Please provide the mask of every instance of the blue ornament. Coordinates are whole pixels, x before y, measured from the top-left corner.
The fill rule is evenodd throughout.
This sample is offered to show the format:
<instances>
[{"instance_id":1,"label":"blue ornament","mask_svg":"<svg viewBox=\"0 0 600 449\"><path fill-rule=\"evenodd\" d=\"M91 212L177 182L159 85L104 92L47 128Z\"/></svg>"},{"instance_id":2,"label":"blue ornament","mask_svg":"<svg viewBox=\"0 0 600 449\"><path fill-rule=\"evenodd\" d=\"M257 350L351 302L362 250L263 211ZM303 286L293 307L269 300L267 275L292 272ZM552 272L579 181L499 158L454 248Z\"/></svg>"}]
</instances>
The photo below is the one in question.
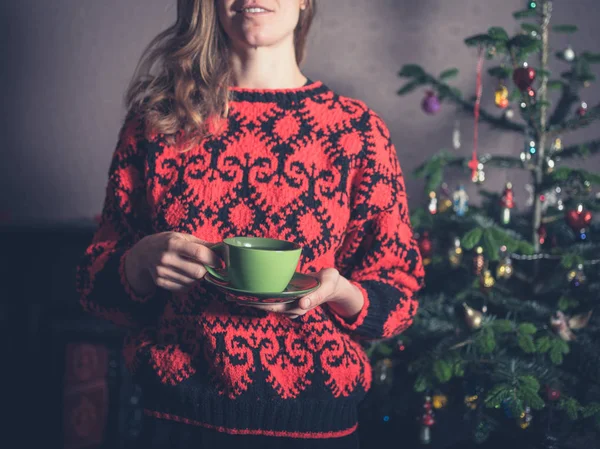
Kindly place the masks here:
<instances>
[{"instance_id":1,"label":"blue ornament","mask_svg":"<svg viewBox=\"0 0 600 449\"><path fill-rule=\"evenodd\" d=\"M468 203L469 197L465 190L463 185L460 185L453 195L453 202L454 210L457 215L461 217L465 215L468 210Z\"/></svg>"},{"instance_id":2,"label":"blue ornament","mask_svg":"<svg viewBox=\"0 0 600 449\"><path fill-rule=\"evenodd\" d=\"M510 404L511 403L510 399L504 399L502 402L502 407L506 417L511 418L513 418L513 416Z\"/></svg>"}]
</instances>

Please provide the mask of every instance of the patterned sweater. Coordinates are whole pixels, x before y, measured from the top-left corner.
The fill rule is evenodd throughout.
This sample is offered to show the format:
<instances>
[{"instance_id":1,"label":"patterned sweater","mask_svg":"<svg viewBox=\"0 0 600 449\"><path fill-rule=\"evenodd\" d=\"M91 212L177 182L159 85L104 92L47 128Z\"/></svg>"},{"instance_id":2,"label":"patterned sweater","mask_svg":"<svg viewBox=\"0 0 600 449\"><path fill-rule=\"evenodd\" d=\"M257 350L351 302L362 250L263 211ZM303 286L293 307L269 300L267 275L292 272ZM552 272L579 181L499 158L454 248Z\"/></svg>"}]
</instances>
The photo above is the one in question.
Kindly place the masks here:
<instances>
[{"instance_id":1,"label":"patterned sweater","mask_svg":"<svg viewBox=\"0 0 600 449\"><path fill-rule=\"evenodd\" d=\"M231 89L230 111L225 125L186 153L160 135L145 131L142 119L131 113L122 128L112 162L100 225L78 268L77 286L84 309L130 329L123 348L127 365L144 390L146 414L232 434L318 439L350 436L357 427L357 406L371 385L371 368L359 340L389 338L408 328L418 307L414 295L424 280L421 259L411 231L404 182L394 147L384 122L360 101L339 96L319 82L310 82L302 88L274 90ZM304 247L298 271L309 273L334 266L364 294L364 308L354 320L345 320L324 305L295 320L283 315L252 309L224 300L221 293L201 280L187 294L159 291L145 298L135 294L124 276L124 261L129 249L145 235L167 231L186 233L214 243L230 236L248 235L287 239Z\"/></svg>"}]
</instances>

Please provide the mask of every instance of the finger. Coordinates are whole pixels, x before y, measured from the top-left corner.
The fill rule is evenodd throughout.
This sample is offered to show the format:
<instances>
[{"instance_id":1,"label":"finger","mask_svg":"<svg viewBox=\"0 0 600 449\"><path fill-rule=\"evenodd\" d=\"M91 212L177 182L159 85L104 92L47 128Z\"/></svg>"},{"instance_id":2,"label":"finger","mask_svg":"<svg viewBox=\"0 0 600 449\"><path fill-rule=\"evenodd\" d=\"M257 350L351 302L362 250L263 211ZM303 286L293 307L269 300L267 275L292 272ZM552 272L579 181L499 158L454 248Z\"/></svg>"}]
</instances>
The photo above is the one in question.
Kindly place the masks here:
<instances>
[{"instance_id":1,"label":"finger","mask_svg":"<svg viewBox=\"0 0 600 449\"><path fill-rule=\"evenodd\" d=\"M206 268L202 264L180 256L178 255L174 255L164 261L166 262L165 267L166 267L178 272L187 277L197 280L204 278L206 272Z\"/></svg>"},{"instance_id":2,"label":"finger","mask_svg":"<svg viewBox=\"0 0 600 449\"><path fill-rule=\"evenodd\" d=\"M182 285L174 281L164 278L158 277L155 281L156 285L159 287L169 291L179 292L184 291L188 288L188 286Z\"/></svg>"},{"instance_id":3,"label":"finger","mask_svg":"<svg viewBox=\"0 0 600 449\"><path fill-rule=\"evenodd\" d=\"M320 272L318 276L320 280L321 285L317 290L306 296L300 299L299 304L302 309L307 310L314 308L327 301L327 298L335 292L339 278L339 272L334 269L327 269Z\"/></svg>"},{"instance_id":4,"label":"finger","mask_svg":"<svg viewBox=\"0 0 600 449\"><path fill-rule=\"evenodd\" d=\"M215 267L219 265L220 258L210 249L206 245L188 241L184 239L174 239L170 244L169 249L177 253L180 257L184 257L198 262L213 267Z\"/></svg>"},{"instance_id":5,"label":"finger","mask_svg":"<svg viewBox=\"0 0 600 449\"><path fill-rule=\"evenodd\" d=\"M197 278L190 277L185 274L180 272L175 269L172 269L164 267L157 267L157 277L162 278L184 285L188 286L196 282L197 282Z\"/></svg>"}]
</instances>

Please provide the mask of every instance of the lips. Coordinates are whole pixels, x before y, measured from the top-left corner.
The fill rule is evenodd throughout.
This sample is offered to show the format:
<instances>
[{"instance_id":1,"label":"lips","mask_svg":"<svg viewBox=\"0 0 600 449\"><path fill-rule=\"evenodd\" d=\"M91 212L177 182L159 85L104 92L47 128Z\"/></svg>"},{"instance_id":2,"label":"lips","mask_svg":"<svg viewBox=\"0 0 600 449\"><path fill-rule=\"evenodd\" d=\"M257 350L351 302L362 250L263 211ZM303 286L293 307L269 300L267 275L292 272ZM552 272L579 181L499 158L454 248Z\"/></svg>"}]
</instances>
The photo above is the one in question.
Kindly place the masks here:
<instances>
[{"instance_id":1,"label":"lips","mask_svg":"<svg viewBox=\"0 0 600 449\"><path fill-rule=\"evenodd\" d=\"M246 3L241 6L235 9L237 13L243 13L245 9L255 8L259 8L265 10L265 12L273 12L273 11L266 7L258 3Z\"/></svg>"}]
</instances>

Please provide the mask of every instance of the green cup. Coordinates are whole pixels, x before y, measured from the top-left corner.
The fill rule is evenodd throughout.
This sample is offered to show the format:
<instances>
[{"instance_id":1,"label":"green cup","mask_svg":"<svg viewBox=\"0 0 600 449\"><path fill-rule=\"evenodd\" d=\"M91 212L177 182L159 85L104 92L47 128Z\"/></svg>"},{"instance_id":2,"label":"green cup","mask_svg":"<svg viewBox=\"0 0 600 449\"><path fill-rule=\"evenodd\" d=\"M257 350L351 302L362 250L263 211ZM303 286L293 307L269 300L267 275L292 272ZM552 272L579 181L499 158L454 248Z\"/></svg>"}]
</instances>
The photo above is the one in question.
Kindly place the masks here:
<instances>
[{"instance_id":1,"label":"green cup","mask_svg":"<svg viewBox=\"0 0 600 449\"><path fill-rule=\"evenodd\" d=\"M294 275L303 249L297 244L282 240L254 237L232 237L210 248L221 255L227 268L221 270L206 266L207 271L215 278L227 283L236 289L252 293L280 293L284 291Z\"/></svg>"}]
</instances>

